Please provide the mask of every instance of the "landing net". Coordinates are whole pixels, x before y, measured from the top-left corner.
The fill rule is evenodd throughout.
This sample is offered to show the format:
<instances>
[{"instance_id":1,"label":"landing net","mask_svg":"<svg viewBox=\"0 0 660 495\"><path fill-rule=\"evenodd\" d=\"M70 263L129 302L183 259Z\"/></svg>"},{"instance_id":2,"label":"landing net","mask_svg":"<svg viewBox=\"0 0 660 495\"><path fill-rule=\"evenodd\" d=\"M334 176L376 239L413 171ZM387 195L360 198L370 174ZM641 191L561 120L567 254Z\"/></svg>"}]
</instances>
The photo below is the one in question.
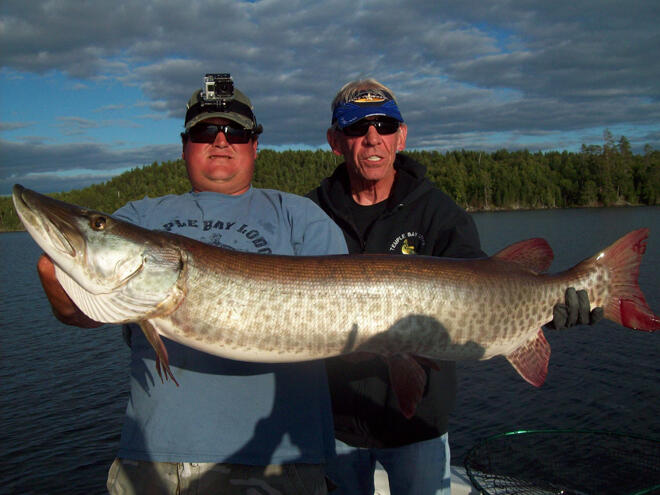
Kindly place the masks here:
<instances>
[{"instance_id":1,"label":"landing net","mask_svg":"<svg viewBox=\"0 0 660 495\"><path fill-rule=\"evenodd\" d=\"M472 484L485 495L643 495L660 494L660 440L627 435L613 432L584 430L528 430L510 432L489 437L476 444L467 454L464 464Z\"/></svg>"}]
</instances>

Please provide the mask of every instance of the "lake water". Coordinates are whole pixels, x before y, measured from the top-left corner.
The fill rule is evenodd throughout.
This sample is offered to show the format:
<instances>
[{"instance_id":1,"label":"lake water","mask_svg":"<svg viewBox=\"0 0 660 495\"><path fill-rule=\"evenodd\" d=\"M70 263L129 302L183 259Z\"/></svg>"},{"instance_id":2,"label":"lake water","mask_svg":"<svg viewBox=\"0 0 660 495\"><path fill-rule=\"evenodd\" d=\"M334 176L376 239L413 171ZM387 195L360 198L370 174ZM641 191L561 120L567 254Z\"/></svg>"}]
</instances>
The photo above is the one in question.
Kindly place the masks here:
<instances>
[{"instance_id":1,"label":"lake water","mask_svg":"<svg viewBox=\"0 0 660 495\"><path fill-rule=\"evenodd\" d=\"M0 366L0 418L0 493L104 493L107 470L116 453L127 394L129 351L122 341L120 328L113 325L87 331L62 325L53 317L39 283L35 266L40 250L26 233L0 234ZM552 349L548 379L538 390L522 380L503 357L483 362L459 363L459 396L450 427L453 463L460 464L470 447L480 438L512 430L540 428L580 428L608 430L660 438L660 335L629 330L605 320L592 327L580 327L559 332L545 332ZM491 255L512 242L532 237L545 237L556 252L551 271L561 271L604 248L629 231L642 227L652 228L639 279L649 305L660 314L660 207L639 208L581 209L525 212L475 213L485 251Z\"/></svg>"}]
</instances>

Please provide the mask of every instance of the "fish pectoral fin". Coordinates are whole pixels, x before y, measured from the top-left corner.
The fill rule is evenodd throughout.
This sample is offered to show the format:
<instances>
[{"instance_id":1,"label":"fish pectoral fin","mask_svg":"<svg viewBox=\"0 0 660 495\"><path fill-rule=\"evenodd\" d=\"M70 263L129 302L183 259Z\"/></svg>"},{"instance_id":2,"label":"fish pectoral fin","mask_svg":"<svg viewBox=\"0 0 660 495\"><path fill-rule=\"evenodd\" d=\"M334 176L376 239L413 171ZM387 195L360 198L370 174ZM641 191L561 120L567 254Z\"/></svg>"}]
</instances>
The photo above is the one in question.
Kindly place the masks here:
<instances>
[{"instance_id":1,"label":"fish pectoral fin","mask_svg":"<svg viewBox=\"0 0 660 495\"><path fill-rule=\"evenodd\" d=\"M423 396L426 386L427 380L427 376L426 372L416 358L408 354L397 354L386 357L390 378L390 383L397 397L401 411L408 420L414 415L417 405Z\"/></svg>"},{"instance_id":2,"label":"fish pectoral fin","mask_svg":"<svg viewBox=\"0 0 660 495\"><path fill-rule=\"evenodd\" d=\"M507 359L521 376L528 382L533 385L539 387L544 383L548 370L548 365L551 351L548 343L541 329L539 329L538 333L524 344L519 347L512 353L506 356Z\"/></svg>"},{"instance_id":3,"label":"fish pectoral fin","mask_svg":"<svg viewBox=\"0 0 660 495\"><path fill-rule=\"evenodd\" d=\"M95 294L88 291L78 283L62 269L55 265L56 276L65 291L80 310L93 320L104 323L124 323L136 321L153 312L157 305L161 303L164 297L160 295L150 296L143 293L139 296L127 294L121 290Z\"/></svg>"},{"instance_id":4,"label":"fish pectoral fin","mask_svg":"<svg viewBox=\"0 0 660 495\"><path fill-rule=\"evenodd\" d=\"M163 376L161 370L161 365L167 381L170 377L178 387L179 386L169 366L169 360L166 348L160 336L152 324L146 320L141 320L139 324L145 336L156 352L156 368L162 383L163 381Z\"/></svg>"}]
</instances>

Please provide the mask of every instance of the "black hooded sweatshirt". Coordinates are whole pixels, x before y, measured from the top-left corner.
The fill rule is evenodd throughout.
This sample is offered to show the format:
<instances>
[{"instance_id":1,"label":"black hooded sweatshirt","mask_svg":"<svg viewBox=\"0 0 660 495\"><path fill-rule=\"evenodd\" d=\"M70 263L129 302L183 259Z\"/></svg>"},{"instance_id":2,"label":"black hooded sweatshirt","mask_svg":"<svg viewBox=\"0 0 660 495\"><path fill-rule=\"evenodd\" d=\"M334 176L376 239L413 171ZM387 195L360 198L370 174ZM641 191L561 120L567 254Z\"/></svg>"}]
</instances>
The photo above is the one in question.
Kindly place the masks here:
<instances>
[{"instance_id":1,"label":"black hooded sweatshirt","mask_svg":"<svg viewBox=\"0 0 660 495\"><path fill-rule=\"evenodd\" d=\"M346 164L342 164L314 190L308 194L343 230L349 253L417 254L457 258L476 258L486 256L481 249L478 233L471 217L425 177L426 167L404 155L398 154L395 161L396 177L390 197L380 204L365 207L356 204L352 198ZM396 447L437 437L447 432L448 417L454 405L456 393L456 376L455 363L440 361L438 370L425 367L428 377L426 389L413 417L407 420L401 412L394 392L390 386L387 365L383 359L376 357L367 361L352 362L340 357L326 360L332 403L336 437L352 446L383 448Z\"/></svg>"}]
</instances>

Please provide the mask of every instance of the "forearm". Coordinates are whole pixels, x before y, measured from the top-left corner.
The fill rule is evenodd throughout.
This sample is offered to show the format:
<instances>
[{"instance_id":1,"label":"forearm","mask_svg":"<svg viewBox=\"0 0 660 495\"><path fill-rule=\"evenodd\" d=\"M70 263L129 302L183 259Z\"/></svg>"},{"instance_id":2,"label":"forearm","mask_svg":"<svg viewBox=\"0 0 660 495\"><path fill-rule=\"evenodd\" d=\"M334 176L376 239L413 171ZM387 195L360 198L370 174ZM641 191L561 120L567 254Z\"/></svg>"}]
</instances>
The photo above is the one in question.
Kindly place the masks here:
<instances>
[{"instance_id":1,"label":"forearm","mask_svg":"<svg viewBox=\"0 0 660 495\"><path fill-rule=\"evenodd\" d=\"M46 295L51 305L53 313L58 320L65 324L85 328L95 328L104 324L91 319L82 312L72 301L59 283L55 275L55 269L53 264L49 257L44 254L39 259L37 265L38 274Z\"/></svg>"}]
</instances>

